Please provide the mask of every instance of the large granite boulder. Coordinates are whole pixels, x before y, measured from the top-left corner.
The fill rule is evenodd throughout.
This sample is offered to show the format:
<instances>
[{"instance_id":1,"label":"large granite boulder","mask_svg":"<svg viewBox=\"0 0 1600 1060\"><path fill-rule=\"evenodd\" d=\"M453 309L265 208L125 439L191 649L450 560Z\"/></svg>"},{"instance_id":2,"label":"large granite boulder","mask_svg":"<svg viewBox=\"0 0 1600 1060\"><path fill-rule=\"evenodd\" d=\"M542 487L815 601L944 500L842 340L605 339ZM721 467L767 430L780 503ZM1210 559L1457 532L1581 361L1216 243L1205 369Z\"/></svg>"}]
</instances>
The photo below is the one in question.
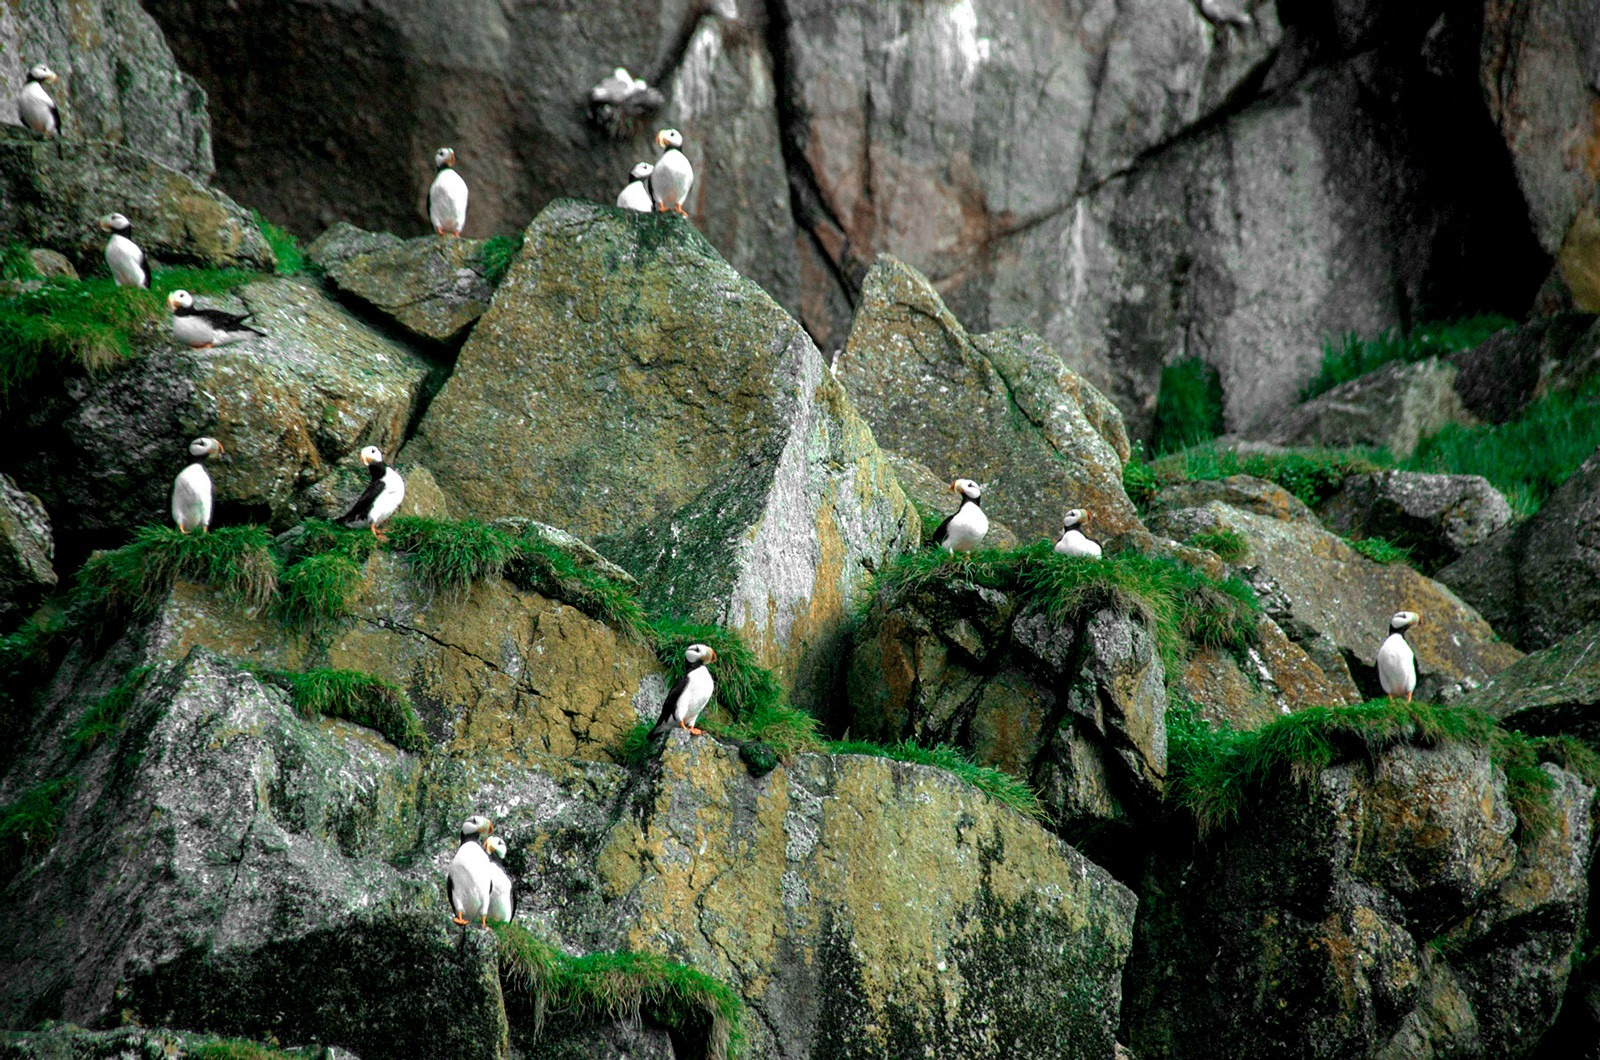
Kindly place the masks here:
<instances>
[{"instance_id":1,"label":"large granite boulder","mask_svg":"<svg viewBox=\"0 0 1600 1060\"><path fill-rule=\"evenodd\" d=\"M1411 561L1424 571L1434 571L1460 557L1464 552L1512 522L1512 510L1505 497L1481 476L1436 474L1401 471L1348 475L1337 492L1317 509L1328 528L1344 536L1381 537L1411 550Z\"/></svg>"},{"instance_id":2,"label":"large granite boulder","mask_svg":"<svg viewBox=\"0 0 1600 1060\"><path fill-rule=\"evenodd\" d=\"M1437 578L1475 607L1501 635L1528 652L1548 647L1600 617L1600 454L1598 450L1560 486L1529 521L1505 527L1438 572Z\"/></svg>"},{"instance_id":3,"label":"large granite boulder","mask_svg":"<svg viewBox=\"0 0 1600 1060\"><path fill-rule=\"evenodd\" d=\"M0 628L10 626L38 601L42 595L57 584L58 579L52 565L55 548L48 513L37 497L18 488L9 477L0 473Z\"/></svg>"},{"instance_id":4,"label":"large granite boulder","mask_svg":"<svg viewBox=\"0 0 1600 1060\"><path fill-rule=\"evenodd\" d=\"M1480 709L1511 728L1538 736L1575 735L1592 745L1600 748L1600 623L1593 623L1550 647L1525 656L1458 701L1461 708Z\"/></svg>"},{"instance_id":5,"label":"large granite boulder","mask_svg":"<svg viewBox=\"0 0 1600 1060\"><path fill-rule=\"evenodd\" d=\"M375 444L392 457L407 432L434 366L412 348L375 330L309 284L297 279L269 278L238 288L230 298L199 301L256 314L253 323L268 334L218 349L192 350L173 342L162 325L136 337L136 356L99 375L74 374L57 380L0 426L9 470L23 486L39 494L53 514L58 541L73 554L117 540L130 527L149 522L166 523L172 478L188 462L187 443L201 434L218 437L232 461L211 467L218 505L217 525L245 519L284 528L315 510L305 493L366 445Z\"/></svg>"},{"instance_id":6,"label":"large granite boulder","mask_svg":"<svg viewBox=\"0 0 1600 1060\"><path fill-rule=\"evenodd\" d=\"M28 243L62 252L85 274L106 275L103 253L107 237L97 226L98 217L113 211L124 213L133 224L137 241L146 254L159 263L242 267L270 271L276 264L274 253L247 212L226 195L129 147L103 142L84 143L39 138L19 127L0 126L0 228Z\"/></svg>"},{"instance_id":7,"label":"large granite boulder","mask_svg":"<svg viewBox=\"0 0 1600 1060\"><path fill-rule=\"evenodd\" d=\"M456 337L487 309L494 290L481 257L485 241L431 236L405 240L388 233L367 232L343 221L324 232L305 251L339 292L353 296L422 339L443 342Z\"/></svg>"},{"instance_id":8,"label":"large granite boulder","mask_svg":"<svg viewBox=\"0 0 1600 1060\"><path fill-rule=\"evenodd\" d=\"M1467 413L1480 420L1499 424L1515 418L1530 403L1553 393L1576 390L1600 378L1600 325L1592 313L1559 313L1545 319L1535 319L1517 328L1501 330L1473 348L1453 355L1450 359L1460 369L1454 386Z\"/></svg>"},{"instance_id":9,"label":"large granite boulder","mask_svg":"<svg viewBox=\"0 0 1600 1060\"><path fill-rule=\"evenodd\" d=\"M868 572L919 540L917 518L871 434L805 333L758 286L738 275L684 219L563 201L548 207L528 229L522 253L459 356L455 372L431 405L405 455L430 467L460 517L528 515L588 539L639 578L648 607L734 627L806 705L831 689L844 608Z\"/></svg>"},{"instance_id":10,"label":"large granite boulder","mask_svg":"<svg viewBox=\"0 0 1600 1060\"><path fill-rule=\"evenodd\" d=\"M1059 536L1061 513L1076 506L1090 511L1089 533L1098 536L1140 527L1137 514L1121 486L1121 468L1131 454L1121 415L1113 404L1068 367L1063 359L1036 337L1012 330L970 337L925 277L896 259L884 257L868 273L848 343L835 362L834 372L883 444L951 478L972 478L985 485L984 508L1013 529L1024 542Z\"/></svg>"},{"instance_id":11,"label":"large granite boulder","mask_svg":"<svg viewBox=\"0 0 1600 1060\"><path fill-rule=\"evenodd\" d=\"M1412 363L1396 361L1333 388L1243 432L1248 438L1278 445L1336 447L1383 447L1399 458L1409 457L1422 439L1452 423L1476 424L1477 420L1466 411L1455 387L1459 369L1447 360L1431 358Z\"/></svg>"},{"instance_id":12,"label":"large granite boulder","mask_svg":"<svg viewBox=\"0 0 1600 1060\"><path fill-rule=\"evenodd\" d=\"M61 113L64 139L76 141L104 141L127 146L201 182L208 182L214 169L207 95L195 80L179 69L159 27L136 0L99 0L95 4L33 3L8 5L0 13L0 83L8 87L0 97L0 125L20 125L15 88L22 84L31 65L44 61L60 76L49 90Z\"/></svg>"}]
</instances>

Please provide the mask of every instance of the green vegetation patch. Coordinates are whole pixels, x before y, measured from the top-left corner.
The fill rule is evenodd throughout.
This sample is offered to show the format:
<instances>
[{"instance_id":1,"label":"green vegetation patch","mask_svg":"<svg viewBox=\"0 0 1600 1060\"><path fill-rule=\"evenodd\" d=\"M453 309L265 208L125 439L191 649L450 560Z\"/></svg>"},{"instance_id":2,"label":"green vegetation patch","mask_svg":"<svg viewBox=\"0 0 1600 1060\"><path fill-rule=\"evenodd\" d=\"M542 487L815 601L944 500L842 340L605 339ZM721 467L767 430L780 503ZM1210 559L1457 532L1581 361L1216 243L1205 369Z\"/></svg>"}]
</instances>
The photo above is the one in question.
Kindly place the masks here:
<instances>
[{"instance_id":1,"label":"green vegetation patch","mask_svg":"<svg viewBox=\"0 0 1600 1060\"><path fill-rule=\"evenodd\" d=\"M291 704L302 716L313 720L320 716L340 718L378 731L398 747L421 753L429 747L427 736L411 703L403 691L383 679L356 671L333 669L315 669L302 673L265 669L253 669L257 676L289 691Z\"/></svg>"},{"instance_id":2,"label":"green vegetation patch","mask_svg":"<svg viewBox=\"0 0 1600 1060\"><path fill-rule=\"evenodd\" d=\"M642 635L647 634L649 625L635 589L579 564L568 552L544 540L531 530L519 538L520 556L510 575L515 582L543 595L568 602L590 616L624 631Z\"/></svg>"},{"instance_id":3,"label":"green vegetation patch","mask_svg":"<svg viewBox=\"0 0 1600 1060\"><path fill-rule=\"evenodd\" d=\"M724 1060L739 1055L745 1004L732 987L692 967L650 954L615 952L572 957L515 923L491 924L498 938L501 981L509 998L529 1006L534 1013L535 1035L541 1033L547 1016L558 1015L598 1022L617 1020L637 1021L642 1013L694 1041L704 1042L707 1060Z\"/></svg>"},{"instance_id":4,"label":"green vegetation patch","mask_svg":"<svg viewBox=\"0 0 1600 1060\"><path fill-rule=\"evenodd\" d=\"M292 1058L305 1056L304 1052L287 1052L265 1045L241 1039L217 1039L194 1045L184 1054L194 1060L292 1060Z\"/></svg>"},{"instance_id":5,"label":"green vegetation patch","mask_svg":"<svg viewBox=\"0 0 1600 1060\"><path fill-rule=\"evenodd\" d=\"M1395 361L1411 363L1435 356L1445 356L1475 347L1499 331L1515 326L1515 322L1504 316L1489 314L1452 321L1434 321L1417 325L1408 335L1393 329L1370 338L1363 338L1351 331L1340 338L1326 340L1319 375L1301 390L1300 399L1304 401Z\"/></svg>"},{"instance_id":6,"label":"green vegetation patch","mask_svg":"<svg viewBox=\"0 0 1600 1060\"><path fill-rule=\"evenodd\" d=\"M0 808L0 879L8 879L20 869L24 860L46 850L55 842L66 803L75 790L77 783L76 778L68 777L45 781L25 791L13 802Z\"/></svg>"},{"instance_id":7,"label":"green vegetation patch","mask_svg":"<svg viewBox=\"0 0 1600 1060\"><path fill-rule=\"evenodd\" d=\"M1224 398L1219 372L1196 356L1164 367L1161 375L1154 421L1153 448L1156 453L1170 453L1214 438L1224 431Z\"/></svg>"},{"instance_id":8,"label":"green vegetation patch","mask_svg":"<svg viewBox=\"0 0 1600 1060\"><path fill-rule=\"evenodd\" d=\"M258 211L252 210L251 216L264 239L272 249L277 261L276 274L283 276L292 276L305 272L307 261L297 238L281 227L266 220Z\"/></svg>"},{"instance_id":9,"label":"green vegetation patch","mask_svg":"<svg viewBox=\"0 0 1600 1060\"><path fill-rule=\"evenodd\" d=\"M760 665L751 649L747 647L737 633L717 625L696 623L673 618L655 621L650 626L658 657L668 672L669 686L686 672L687 664L684 653L689 645L699 643L707 644L716 652L717 660L711 667L716 683L715 701L737 719L754 719L764 712L783 705L783 691L771 671Z\"/></svg>"},{"instance_id":10,"label":"green vegetation patch","mask_svg":"<svg viewBox=\"0 0 1600 1060\"><path fill-rule=\"evenodd\" d=\"M999 802L1037 821L1045 821L1046 815L1031 787L1020 779L999 769L975 764L959 749L942 744L929 748L907 741L891 745L882 745L861 741L829 741L827 749L830 753L868 755L942 769Z\"/></svg>"},{"instance_id":11,"label":"green vegetation patch","mask_svg":"<svg viewBox=\"0 0 1600 1060\"><path fill-rule=\"evenodd\" d=\"M513 236L498 235L485 240L478 253L478 260L482 268L482 274L491 285L498 286L503 280L509 269L521 252L524 241L524 235L520 233Z\"/></svg>"},{"instance_id":12,"label":"green vegetation patch","mask_svg":"<svg viewBox=\"0 0 1600 1060\"><path fill-rule=\"evenodd\" d=\"M397 517L386 528L389 550L407 554L413 571L419 579L437 589L464 589L478 579L501 575L508 564L519 556L521 550L516 538L495 527L471 520L458 521L415 517Z\"/></svg>"},{"instance_id":13,"label":"green vegetation patch","mask_svg":"<svg viewBox=\"0 0 1600 1060\"><path fill-rule=\"evenodd\" d=\"M1381 564L1410 563L1412 559L1411 549L1396 544L1382 537L1365 537L1357 539L1346 539L1347 544L1360 554L1373 561Z\"/></svg>"},{"instance_id":14,"label":"green vegetation patch","mask_svg":"<svg viewBox=\"0 0 1600 1060\"><path fill-rule=\"evenodd\" d=\"M93 554L79 573L78 598L106 619L119 614L149 615L161 604L178 578L208 584L236 598L244 606L262 606L274 598L278 588L277 564L271 550L272 538L263 528L252 526L228 527L205 533L184 534L172 527L147 526L139 529L130 543L117 550Z\"/></svg>"},{"instance_id":15,"label":"green vegetation patch","mask_svg":"<svg viewBox=\"0 0 1600 1060\"><path fill-rule=\"evenodd\" d=\"M1186 542L1190 546L1211 551L1224 561L1231 563L1242 559L1248 554L1249 548L1244 536L1235 531L1224 529L1210 532L1198 532L1190 535Z\"/></svg>"},{"instance_id":16,"label":"green vegetation patch","mask_svg":"<svg viewBox=\"0 0 1600 1060\"><path fill-rule=\"evenodd\" d=\"M104 739L120 732L126 723L128 712L136 700L151 669L148 665L135 669L116 687L92 704L68 739L80 749L86 751L93 748Z\"/></svg>"},{"instance_id":17,"label":"green vegetation patch","mask_svg":"<svg viewBox=\"0 0 1600 1060\"><path fill-rule=\"evenodd\" d=\"M1238 453L1235 449L1201 446L1145 463L1136 455L1123 469L1124 488L1138 507L1145 510L1165 486L1179 482L1218 480L1240 473L1273 482L1313 507L1337 492L1349 475L1378 471L1389 462L1385 453L1359 450L1305 450L1281 453Z\"/></svg>"},{"instance_id":18,"label":"green vegetation patch","mask_svg":"<svg viewBox=\"0 0 1600 1060\"><path fill-rule=\"evenodd\" d=\"M0 280L21 281L33 280L41 278L34 264L27 244L17 240L9 240L0 249Z\"/></svg>"}]
</instances>

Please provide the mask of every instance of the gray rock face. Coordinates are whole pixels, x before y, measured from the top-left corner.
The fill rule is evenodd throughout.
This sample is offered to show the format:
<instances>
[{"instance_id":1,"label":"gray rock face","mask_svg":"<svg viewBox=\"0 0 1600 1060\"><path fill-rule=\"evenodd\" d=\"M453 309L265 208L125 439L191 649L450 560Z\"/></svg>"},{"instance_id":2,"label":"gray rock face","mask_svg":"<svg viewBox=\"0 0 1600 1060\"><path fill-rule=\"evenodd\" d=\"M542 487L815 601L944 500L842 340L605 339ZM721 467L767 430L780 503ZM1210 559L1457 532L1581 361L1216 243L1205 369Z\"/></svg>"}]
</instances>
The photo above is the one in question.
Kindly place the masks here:
<instances>
[{"instance_id":1,"label":"gray rock face","mask_svg":"<svg viewBox=\"0 0 1600 1060\"><path fill-rule=\"evenodd\" d=\"M105 234L96 225L98 217L115 210L128 216L145 254L161 263L243 267L270 271L276 265L273 253L249 215L232 199L136 151L114 144L46 141L21 128L0 126L0 228L27 242L62 252L86 275L107 275L104 260Z\"/></svg>"},{"instance_id":2,"label":"gray rock face","mask_svg":"<svg viewBox=\"0 0 1600 1060\"><path fill-rule=\"evenodd\" d=\"M1600 377L1600 325L1591 313L1564 313L1496 333L1478 346L1449 358L1460 369L1454 386L1468 415L1493 423L1503 423L1516 417L1529 403L1553 393L1574 390Z\"/></svg>"},{"instance_id":3,"label":"gray rock face","mask_svg":"<svg viewBox=\"0 0 1600 1060\"><path fill-rule=\"evenodd\" d=\"M1589 625L1552 646L1525 656L1458 701L1459 707L1481 709L1511 728L1537 736L1571 734L1592 744L1600 743L1600 623Z\"/></svg>"},{"instance_id":4,"label":"gray rock face","mask_svg":"<svg viewBox=\"0 0 1600 1060\"><path fill-rule=\"evenodd\" d=\"M1473 475L1450 475L1395 471L1347 476L1339 492L1318 507L1326 526L1343 535L1378 536L1412 550L1412 561L1423 571L1437 570L1512 521L1510 504L1484 477Z\"/></svg>"},{"instance_id":5,"label":"gray rock face","mask_svg":"<svg viewBox=\"0 0 1600 1060\"><path fill-rule=\"evenodd\" d=\"M1548 647L1600 617L1600 454L1599 450L1547 499L1532 519L1499 531L1438 572L1437 578L1478 609L1500 634L1528 652Z\"/></svg>"},{"instance_id":6,"label":"gray rock face","mask_svg":"<svg viewBox=\"0 0 1600 1060\"><path fill-rule=\"evenodd\" d=\"M1254 426L1244 433L1249 438L1274 444L1337 447L1385 447L1399 459L1412 455L1421 439L1451 423L1473 424L1478 420L1466 411L1456 389L1458 369L1447 361L1433 358L1413 363L1394 362L1293 407L1271 421Z\"/></svg>"},{"instance_id":7,"label":"gray rock face","mask_svg":"<svg viewBox=\"0 0 1600 1060\"><path fill-rule=\"evenodd\" d=\"M51 562L54 556L54 543L48 514L38 497L19 489L9 477L0 473L0 625L9 625L35 604L44 593L57 584L58 579Z\"/></svg>"},{"instance_id":8,"label":"gray rock face","mask_svg":"<svg viewBox=\"0 0 1600 1060\"><path fill-rule=\"evenodd\" d=\"M206 92L177 66L159 27L136 0L103 0L93 4L34 2L7 5L0 13L0 83L7 87L0 95L0 125L19 125L15 93L32 65L44 61L60 76L49 90L61 113L65 139L107 141L131 148L204 183L209 181L214 168Z\"/></svg>"},{"instance_id":9,"label":"gray rock face","mask_svg":"<svg viewBox=\"0 0 1600 1060\"><path fill-rule=\"evenodd\" d=\"M480 257L484 241L430 236L405 241L391 234L367 232L341 221L325 232L307 248L307 256L322 269L335 288L364 302L423 339L443 342L456 336L486 311L493 293Z\"/></svg>"},{"instance_id":10,"label":"gray rock face","mask_svg":"<svg viewBox=\"0 0 1600 1060\"><path fill-rule=\"evenodd\" d=\"M954 512L959 506L959 500L948 479L942 479L921 463L891 450L883 450L901 488L916 506L922 518L925 539L944 517ZM1015 548L1019 543L1012 529L990 514L989 529L982 544L987 548Z\"/></svg>"},{"instance_id":11,"label":"gray rock face","mask_svg":"<svg viewBox=\"0 0 1600 1060\"><path fill-rule=\"evenodd\" d=\"M1314 522L1316 517L1309 507L1295 495L1272 482L1241 474L1218 479L1184 481L1163 486L1152 503L1155 510L1162 512L1201 507L1213 500L1246 511L1288 522Z\"/></svg>"}]
</instances>

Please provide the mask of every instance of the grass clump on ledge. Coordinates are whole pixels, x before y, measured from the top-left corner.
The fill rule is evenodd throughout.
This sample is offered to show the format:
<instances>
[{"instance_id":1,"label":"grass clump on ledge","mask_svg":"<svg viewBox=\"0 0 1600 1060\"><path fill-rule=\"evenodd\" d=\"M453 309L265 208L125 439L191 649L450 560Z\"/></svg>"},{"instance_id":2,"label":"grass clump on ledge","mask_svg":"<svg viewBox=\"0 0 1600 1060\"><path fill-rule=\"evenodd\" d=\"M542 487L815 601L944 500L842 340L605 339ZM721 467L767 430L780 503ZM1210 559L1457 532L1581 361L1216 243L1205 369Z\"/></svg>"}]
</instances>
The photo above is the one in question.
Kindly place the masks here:
<instances>
[{"instance_id":1,"label":"grass clump on ledge","mask_svg":"<svg viewBox=\"0 0 1600 1060\"><path fill-rule=\"evenodd\" d=\"M861 741L828 741L828 753L866 755L939 768L951 773L964 782L999 802L1036 821L1046 821L1046 815L1033 789L1024 781L999 769L975 764L959 749L942 744L929 748L905 740L890 746Z\"/></svg>"},{"instance_id":2,"label":"grass clump on ledge","mask_svg":"<svg viewBox=\"0 0 1600 1060\"><path fill-rule=\"evenodd\" d=\"M65 803L75 790L77 783L75 778L67 777L44 781L23 792L15 801L0 808L0 881L7 880L19 870L24 859L47 849L54 843L59 831Z\"/></svg>"},{"instance_id":3,"label":"grass clump on ledge","mask_svg":"<svg viewBox=\"0 0 1600 1060\"><path fill-rule=\"evenodd\" d=\"M1216 369L1196 356L1164 367L1161 374L1154 420L1153 448L1156 453L1173 452L1214 438L1224 431L1224 398L1219 374Z\"/></svg>"},{"instance_id":4,"label":"grass clump on ledge","mask_svg":"<svg viewBox=\"0 0 1600 1060\"><path fill-rule=\"evenodd\" d=\"M82 750L90 750L102 740L121 731L126 722L127 715L151 670L150 666L143 666L135 669L116 687L97 700L85 713L76 729L67 738Z\"/></svg>"},{"instance_id":5,"label":"grass clump on ledge","mask_svg":"<svg viewBox=\"0 0 1600 1060\"><path fill-rule=\"evenodd\" d=\"M276 274L283 276L294 276L306 270L306 259L297 238L283 228L266 220L258 211L252 210L251 215L263 238L271 248L277 261Z\"/></svg>"},{"instance_id":6,"label":"grass clump on ledge","mask_svg":"<svg viewBox=\"0 0 1600 1060\"><path fill-rule=\"evenodd\" d=\"M1164 486L1183 481L1208 481L1243 474L1273 482L1313 507L1337 492L1349 475L1381 470L1389 461L1383 453L1335 449L1241 454L1234 449L1202 446L1144 463L1136 457L1123 469L1124 487L1139 507L1147 507Z\"/></svg>"},{"instance_id":7,"label":"grass clump on ledge","mask_svg":"<svg viewBox=\"0 0 1600 1060\"><path fill-rule=\"evenodd\" d=\"M1342 338L1324 340L1320 374L1301 390L1300 400L1307 400L1395 361L1411 363L1435 356L1445 356L1475 347L1499 331L1516 326L1511 319L1495 314L1485 314L1454 321L1437 321L1418 324L1408 335L1394 329L1364 340L1354 332L1348 332Z\"/></svg>"},{"instance_id":8,"label":"grass clump on ledge","mask_svg":"<svg viewBox=\"0 0 1600 1060\"><path fill-rule=\"evenodd\" d=\"M315 669L302 673L256 668L257 676L289 691L291 705L304 717L312 721L320 716L339 718L376 730L398 747L413 752L422 752L428 748L428 739L410 701L400 689L385 680L356 671L333 669Z\"/></svg>"},{"instance_id":9,"label":"grass clump on ledge","mask_svg":"<svg viewBox=\"0 0 1600 1060\"><path fill-rule=\"evenodd\" d=\"M1410 563L1412 558L1411 550L1381 537L1367 537L1358 539L1346 539L1346 543L1357 552L1369 559L1379 564Z\"/></svg>"},{"instance_id":10,"label":"grass clump on ledge","mask_svg":"<svg viewBox=\"0 0 1600 1060\"><path fill-rule=\"evenodd\" d=\"M499 235L488 238L478 251L478 258L484 278L493 286L499 285L520 253L524 242L524 236L520 232L512 236Z\"/></svg>"},{"instance_id":11,"label":"grass clump on ledge","mask_svg":"<svg viewBox=\"0 0 1600 1060\"><path fill-rule=\"evenodd\" d=\"M620 1020L637 1022L642 1013L693 1041L703 1042L707 1060L728 1060L738 1055L742 1042L743 1001L730 986L694 968L650 954L611 952L572 957L513 922L490 925L498 937L500 975L509 999L526 1005L533 1010L536 1037L551 1013L597 1022Z\"/></svg>"},{"instance_id":12,"label":"grass clump on ledge","mask_svg":"<svg viewBox=\"0 0 1600 1060\"><path fill-rule=\"evenodd\" d=\"M1241 559L1249 552L1248 543L1242 535L1232 530L1223 529L1215 531L1198 532L1189 536L1185 543L1193 547L1210 550L1225 562L1233 563Z\"/></svg>"},{"instance_id":13,"label":"grass clump on ledge","mask_svg":"<svg viewBox=\"0 0 1600 1060\"><path fill-rule=\"evenodd\" d=\"M136 531L132 542L114 551L94 554L80 571L78 592L81 602L90 605L104 617L120 614L149 615L160 605L178 579L206 583L235 597L245 606L262 606L275 597L278 587L277 563L271 551L272 539L263 528L252 526L228 527L205 533L184 534L172 527L146 526Z\"/></svg>"}]
</instances>

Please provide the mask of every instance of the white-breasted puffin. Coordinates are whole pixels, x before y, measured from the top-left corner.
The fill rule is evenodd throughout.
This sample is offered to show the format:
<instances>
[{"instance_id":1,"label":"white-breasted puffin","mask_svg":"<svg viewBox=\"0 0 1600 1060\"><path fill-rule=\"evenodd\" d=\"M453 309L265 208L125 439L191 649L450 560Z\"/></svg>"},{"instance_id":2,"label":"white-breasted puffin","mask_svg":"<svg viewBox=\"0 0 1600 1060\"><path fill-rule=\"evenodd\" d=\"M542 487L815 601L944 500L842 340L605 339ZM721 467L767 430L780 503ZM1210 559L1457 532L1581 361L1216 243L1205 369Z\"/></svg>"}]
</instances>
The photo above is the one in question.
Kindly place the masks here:
<instances>
[{"instance_id":1,"label":"white-breasted puffin","mask_svg":"<svg viewBox=\"0 0 1600 1060\"><path fill-rule=\"evenodd\" d=\"M386 466L381 450L375 446L367 446L360 451L360 459L368 469L370 478L366 489L347 512L335 522L350 527L368 526L376 537L384 537L380 528L397 510L404 498L405 488L403 480L397 471Z\"/></svg>"},{"instance_id":2,"label":"white-breasted puffin","mask_svg":"<svg viewBox=\"0 0 1600 1060\"><path fill-rule=\"evenodd\" d=\"M1055 553L1064 555L1097 558L1102 556L1101 546L1096 542L1086 537L1079 528L1088 521L1089 515L1087 511L1082 509L1071 509L1063 515L1063 534L1054 547Z\"/></svg>"},{"instance_id":3,"label":"white-breasted puffin","mask_svg":"<svg viewBox=\"0 0 1600 1060\"><path fill-rule=\"evenodd\" d=\"M26 82L18 97L18 110L23 124L35 133L46 135L60 135L61 125L58 108L43 85L57 83L58 77L47 65L40 62L29 70Z\"/></svg>"},{"instance_id":4,"label":"white-breasted puffin","mask_svg":"<svg viewBox=\"0 0 1600 1060\"><path fill-rule=\"evenodd\" d=\"M704 734L694 724L713 696L715 684L707 664L716 661L716 652L706 644L697 643L689 645L685 652L688 668L685 674L672 686L664 700L659 720L650 735L652 739L661 740L668 736L674 726L685 729L692 735Z\"/></svg>"},{"instance_id":5,"label":"white-breasted puffin","mask_svg":"<svg viewBox=\"0 0 1600 1060\"><path fill-rule=\"evenodd\" d=\"M623 138L631 134L639 121L662 105L664 97L661 92L650 87L644 79L632 76L626 68L618 67L590 89L588 105L590 120L608 130L614 137Z\"/></svg>"},{"instance_id":6,"label":"white-breasted puffin","mask_svg":"<svg viewBox=\"0 0 1600 1060\"><path fill-rule=\"evenodd\" d=\"M677 129L664 129L657 132L656 143L664 152L655 163L650 179L653 196L658 210L663 212L673 210L686 215L683 207L694 181L693 167L681 150L683 142L682 134Z\"/></svg>"},{"instance_id":7,"label":"white-breasted puffin","mask_svg":"<svg viewBox=\"0 0 1600 1060\"><path fill-rule=\"evenodd\" d=\"M1389 623L1390 632L1377 653L1376 666L1383 691L1392 700L1403 694L1409 703L1412 698L1417 681L1414 654L1405 636L1405 631L1419 622L1419 614L1401 610L1393 615Z\"/></svg>"},{"instance_id":8,"label":"white-breasted puffin","mask_svg":"<svg viewBox=\"0 0 1600 1060\"><path fill-rule=\"evenodd\" d=\"M149 275L143 251L131 238L132 224L125 215L116 212L100 217L98 224L101 230L110 233L104 252L105 259L118 286L130 286L148 289Z\"/></svg>"},{"instance_id":9,"label":"white-breasted puffin","mask_svg":"<svg viewBox=\"0 0 1600 1060\"><path fill-rule=\"evenodd\" d=\"M630 173L631 182L627 184L617 198L616 206L646 213L655 212L655 203L650 180L654 167L650 162L640 162L633 167Z\"/></svg>"},{"instance_id":10,"label":"white-breasted puffin","mask_svg":"<svg viewBox=\"0 0 1600 1060\"><path fill-rule=\"evenodd\" d=\"M458 848L447 871L447 897L453 913L453 923L467 925L471 918L478 918L481 926L486 927L492 875L492 865L482 842L493 830L492 821L480 815L474 815L465 820L461 827Z\"/></svg>"},{"instance_id":11,"label":"white-breasted puffin","mask_svg":"<svg viewBox=\"0 0 1600 1060\"><path fill-rule=\"evenodd\" d=\"M442 146L435 154L436 177L429 191L429 209L431 223L439 236L461 236L464 226L468 202L468 190L465 180L453 169L456 159L453 149Z\"/></svg>"},{"instance_id":12,"label":"white-breasted puffin","mask_svg":"<svg viewBox=\"0 0 1600 1060\"><path fill-rule=\"evenodd\" d=\"M239 342L253 335L263 337L266 333L244 324L254 313L234 314L215 309L195 307L193 296L185 290L179 289L170 293L166 301L173 314L172 331L177 340L194 349L209 348Z\"/></svg>"},{"instance_id":13,"label":"white-breasted puffin","mask_svg":"<svg viewBox=\"0 0 1600 1060\"><path fill-rule=\"evenodd\" d=\"M197 528L203 532L208 531L213 512L213 485L205 466L206 459L223 455L223 448L220 442L211 437L200 437L190 443L189 452L196 459L176 475L171 496L171 514L178 529L184 534Z\"/></svg>"},{"instance_id":14,"label":"white-breasted puffin","mask_svg":"<svg viewBox=\"0 0 1600 1060\"><path fill-rule=\"evenodd\" d=\"M940 524L932 536L930 543L944 548L952 553L970 551L980 544L988 530L988 518L981 508L981 488L977 482L969 479L957 479L951 483L951 490L961 496L962 500L957 510Z\"/></svg>"},{"instance_id":15,"label":"white-breasted puffin","mask_svg":"<svg viewBox=\"0 0 1600 1060\"><path fill-rule=\"evenodd\" d=\"M517 902L515 884L505 867L503 860L509 850L501 837L492 835L483 843L490 860L490 886L487 910L487 919L499 922L510 922L515 919Z\"/></svg>"}]
</instances>

